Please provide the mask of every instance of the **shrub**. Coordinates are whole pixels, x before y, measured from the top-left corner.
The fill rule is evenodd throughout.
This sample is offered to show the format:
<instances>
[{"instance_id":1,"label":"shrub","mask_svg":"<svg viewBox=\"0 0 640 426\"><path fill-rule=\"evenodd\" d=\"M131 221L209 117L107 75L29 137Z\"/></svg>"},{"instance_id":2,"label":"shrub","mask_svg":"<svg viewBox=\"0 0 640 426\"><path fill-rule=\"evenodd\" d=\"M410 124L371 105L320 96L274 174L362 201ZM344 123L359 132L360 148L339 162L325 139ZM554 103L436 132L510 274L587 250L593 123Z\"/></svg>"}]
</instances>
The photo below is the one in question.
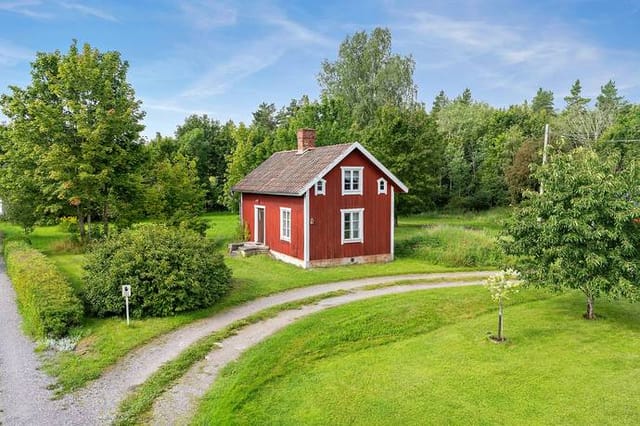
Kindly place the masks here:
<instances>
[{"instance_id":1,"label":"shrub","mask_svg":"<svg viewBox=\"0 0 640 426\"><path fill-rule=\"evenodd\" d=\"M72 216L61 217L58 223L58 227L61 231L74 234L79 232L77 217Z\"/></svg>"},{"instance_id":2,"label":"shrub","mask_svg":"<svg viewBox=\"0 0 640 426\"><path fill-rule=\"evenodd\" d=\"M41 253L33 248L23 241L8 241L5 245L5 258L7 262L7 269L16 292L19 309L23 317L24 326L27 333L35 337L61 337L68 333L70 328L80 324L83 316L83 309L81 301L75 294L70 284L58 270L54 264Z\"/></svg>"},{"instance_id":3,"label":"shrub","mask_svg":"<svg viewBox=\"0 0 640 426\"><path fill-rule=\"evenodd\" d=\"M231 272L225 264L221 255L215 252L214 243L187 229L173 228L157 224L147 224L134 229L124 231L118 235L95 245L90 253L86 267L85 286L88 305L97 316L119 315L124 313L124 303L121 293L121 285L132 285L132 295L130 299L131 317L165 316L210 306L229 290L231 285Z\"/></svg>"}]
</instances>

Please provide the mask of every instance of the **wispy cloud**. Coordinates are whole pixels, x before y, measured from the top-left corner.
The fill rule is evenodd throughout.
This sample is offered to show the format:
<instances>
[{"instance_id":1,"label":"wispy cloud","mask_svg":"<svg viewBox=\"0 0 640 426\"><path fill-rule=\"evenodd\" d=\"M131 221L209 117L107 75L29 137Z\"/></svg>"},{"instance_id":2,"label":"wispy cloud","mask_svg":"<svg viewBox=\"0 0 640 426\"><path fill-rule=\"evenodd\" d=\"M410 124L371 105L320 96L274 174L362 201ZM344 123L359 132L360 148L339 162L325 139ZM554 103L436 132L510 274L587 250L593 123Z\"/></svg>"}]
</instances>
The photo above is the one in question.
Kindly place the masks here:
<instances>
[{"instance_id":1,"label":"wispy cloud","mask_svg":"<svg viewBox=\"0 0 640 426\"><path fill-rule=\"evenodd\" d=\"M266 27L267 35L249 41L242 46L236 46L231 54L226 60L209 64L206 71L188 88L180 95L188 98L218 95L224 93L237 83L252 75L260 72L276 63L290 50L308 47L326 47L336 45L333 41L323 34L288 18L277 10L271 10L250 17L251 20Z\"/></svg>"},{"instance_id":2,"label":"wispy cloud","mask_svg":"<svg viewBox=\"0 0 640 426\"><path fill-rule=\"evenodd\" d=\"M178 6L184 17L190 25L197 29L207 31L219 27L234 25L237 21L238 13L236 8L224 2L209 0L193 0L189 1L179 1Z\"/></svg>"},{"instance_id":3,"label":"wispy cloud","mask_svg":"<svg viewBox=\"0 0 640 426\"><path fill-rule=\"evenodd\" d=\"M10 12L32 18L41 19L53 18L53 14L41 10L43 2L39 0L14 0L16 1L0 2L0 11Z\"/></svg>"},{"instance_id":4,"label":"wispy cloud","mask_svg":"<svg viewBox=\"0 0 640 426\"><path fill-rule=\"evenodd\" d=\"M100 9L92 7L87 6L83 4L75 2L60 2L59 4L64 8L77 12L83 15L95 17L104 20L113 22L117 22L116 17L109 13Z\"/></svg>"},{"instance_id":5,"label":"wispy cloud","mask_svg":"<svg viewBox=\"0 0 640 426\"><path fill-rule=\"evenodd\" d=\"M34 58L34 52L26 48L18 46L8 41L0 39L0 66L11 66L21 62L25 62Z\"/></svg>"},{"instance_id":6,"label":"wispy cloud","mask_svg":"<svg viewBox=\"0 0 640 426\"><path fill-rule=\"evenodd\" d=\"M527 97L532 96L537 88L541 86L555 90L557 98L561 98L574 78L581 78L586 93L597 93L600 85L617 76L624 80L639 81L632 73L640 64L639 55L633 52L613 50L595 43L561 22L544 20L534 16L512 17L508 24L499 16L477 16L465 19L432 13L423 9L409 13L404 11L397 26L407 40L415 46L420 46L427 65L423 67L442 73L448 70L459 77L465 73L472 79L473 87L487 90L503 89L504 93L521 94Z\"/></svg>"}]
</instances>

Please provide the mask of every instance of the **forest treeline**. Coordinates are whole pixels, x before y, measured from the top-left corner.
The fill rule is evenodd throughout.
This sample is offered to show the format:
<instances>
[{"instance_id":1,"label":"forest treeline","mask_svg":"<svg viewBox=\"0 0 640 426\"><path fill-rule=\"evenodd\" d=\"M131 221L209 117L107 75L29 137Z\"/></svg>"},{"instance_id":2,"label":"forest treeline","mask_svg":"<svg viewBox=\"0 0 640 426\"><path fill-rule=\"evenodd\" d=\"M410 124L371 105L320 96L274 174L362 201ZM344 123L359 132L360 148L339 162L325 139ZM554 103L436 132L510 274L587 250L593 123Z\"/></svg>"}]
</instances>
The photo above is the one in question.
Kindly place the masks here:
<instances>
[{"instance_id":1,"label":"forest treeline","mask_svg":"<svg viewBox=\"0 0 640 426\"><path fill-rule=\"evenodd\" d=\"M170 135L158 135L148 142L140 138L144 113L126 77L128 65L116 52L101 53L87 45L79 49L74 42L68 53L40 53L32 65L32 82L27 88L10 87L10 93L2 96L2 111L10 120L0 127L0 195L7 214L28 228L41 219L75 215L83 231L85 222L101 220L107 233L110 220L125 224L144 217L175 224L188 223L204 210L237 210L238 202L230 187L276 151L295 149L297 128L315 128L318 146L359 141L410 187L410 193L397 198L398 210L402 215L446 208L477 210L519 202L524 191L538 187L531 170L540 163L545 124L550 124L550 145L616 150L635 156L635 140L640 139L640 105L631 104L619 95L614 81L604 82L596 99L584 98L580 81L576 79L560 109L552 92L541 88L521 104L500 109L473 98L470 88L459 94L438 93L432 105L417 102L417 88L413 79L415 64L412 57L392 53L390 32L379 27L371 32L356 32L341 43L336 60L322 62L317 78L322 92L317 100L304 95L281 108L267 101L259 104L249 124L228 122L204 115L191 115Z\"/></svg>"}]
</instances>

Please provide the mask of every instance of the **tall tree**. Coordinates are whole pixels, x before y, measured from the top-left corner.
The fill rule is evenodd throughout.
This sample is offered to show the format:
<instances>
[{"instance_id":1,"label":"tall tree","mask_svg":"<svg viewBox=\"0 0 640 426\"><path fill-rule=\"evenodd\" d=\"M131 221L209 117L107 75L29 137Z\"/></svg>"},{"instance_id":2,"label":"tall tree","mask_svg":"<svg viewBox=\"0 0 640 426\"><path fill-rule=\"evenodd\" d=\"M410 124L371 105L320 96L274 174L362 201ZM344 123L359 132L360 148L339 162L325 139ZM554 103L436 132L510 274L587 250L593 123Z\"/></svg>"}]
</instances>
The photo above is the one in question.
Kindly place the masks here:
<instances>
[{"instance_id":1,"label":"tall tree","mask_svg":"<svg viewBox=\"0 0 640 426\"><path fill-rule=\"evenodd\" d=\"M566 104L565 111L574 110L581 111L585 110L591 99L582 97L582 88L579 78L573 84L570 90L570 95L564 97Z\"/></svg>"},{"instance_id":2,"label":"tall tree","mask_svg":"<svg viewBox=\"0 0 640 426\"><path fill-rule=\"evenodd\" d=\"M443 167L443 149L435 120L420 107L402 110L392 106L386 106L379 109L374 122L361 132L361 140L365 146L411 189L409 193L398 198L398 211L402 214L422 212L435 209L441 202L440 173Z\"/></svg>"},{"instance_id":3,"label":"tall tree","mask_svg":"<svg viewBox=\"0 0 640 426\"><path fill-rule=\"evenodd\" d=\"M553 114L554 110L554 96L552 91L546 91L541 88L539 88L536 94L532 100L531 107L534 113L545 111L549 114Z\"/></svg>"},{"instance_id":4,"label":"tall tree","mask_svg":"<svg viewBox=\"0 0 640 426\"><path fill-rule=\"evenodd\" d=\"M609 80L604 86L601 86L601 92L598 96L596 102L596 108L600 110L606 111L617 112L621 107L625 105L624 97L620 96L613 80Z\"/></svg>"},{"instance_id":5,"label":"tall tree","mask_svg":"<svg viewBox=\"0 0 640 426\"><path fill-rule=\"evenodd\" d=\"M318 78L323 94L329 97L342 98L353 114L354 121L362 128L374 119L376 110L383 105L392 105L398 107L408 107L415 104L417 90L413 80L415 64L412 57L391 53L391 32L387 29L375 28L370 35L363 31L348 37L341 43L336 61L332 62L324 60Z\"/></svg>"},{"instance_id":6,"label":"tall tree","mask_svg":"<svg viewBox=\"0 0 640 426\"><path fill-rule=\"evenodd\" d=\"M507 227L506 249L509 254L517 256L517 267L526 281L537 285L560 289L569 288L578 289L585 294L587 307L585 317L591 319L595 317L594 310L595 299L602 295L636 299L640 293L638 285L640 278L640 232L637 220L640 215L640 192L637 183L640 178L637 163L621 171L617 170L618 159L611 156L604 157L587 148L579 148L566 153L554 152L549 163L541 168L536 176L544 185L544 193L529 192L527 198L516 210Z\"/></svg>"},{"instance_id":7,"label":"tall tree","mask_svg":"<svg viewBox=\"0 0 640 426\"><path fill-rule=\"evenodd\" d=\"M224 187L226 167L226 158L231 152L235 142L232 137L233 121L221 126L219 121L210 118L206 115L193 115L186 118L184 123L177 128L175 134L180 153L189 159L195 159L200 186L206 191L205 201L208 208L215 208L219 206L218 199Z\"/></svg>"},{"instance_id":8,"label":"tall tree","mask_svg":"<svg viewBox=\"0 0 640 426\"><path fill-rule=\"evenodd\" d=\"M466 105L470 105L472 102L472 94L470 89L465 87L464 91L453 101L456 102L461 103Z\"/></svg>"},{"instance_id":9,"label":"tall tree","mask_svg":"<svg viewBox=\"0 0 640 426\"><path fill-rule=\"evenodd\" d=\"M40 154L36 161L38 171L43 177L38 183L40 192L49 200L49 207L54 208L60 199L75 209L82 239L85 237L85 217L98 210L107 233L109 219L121 201L121 193L128 192L129 175L135 172L141 162L141 154L139 133L143 128L141 121L144 115L133 89L126 79L128 63L122 60L119 53L114 51L102 53L86 44L80 50L74 40L67 54L57 51L53 53L38 53L32 65L31 84L24 89L11 85L11 94L2 96L2 110L9 119L9 137L27 151L39 150Z\"/></svg>"},{"instance_id":10,"label":"tall tree","mask_svg":"<svg viewBox=\"0 0 640 426\"><path fill-rule=\"evenodd\" d=\"M228 156L227 163L226 181L220 201L228 209L232 211L238 211L239 205L239 200L238 195L232 192L232 187L251 171L256 165L254 150L256 133L241 123L234 132L233 135L236 142L234 151Z\"/></svg>"},{"instance_id":11,"label":"tall tree","mask_svg":"<svg viewBox=\"0 0 640 426\"><path fill-rule=\"evenodd\" d=\"M450 103L450 101L443 90L440 90L440 91L436 96L433 102L432 106L431 113L435 115L436 114Z\"/></svg>"},{"instance_id":12,"label":"tall tree","mask_svg":"<svg viewBox=\"0 0 640 426\"><path fill-rule=\"evenodd\" d=\"M252 126L259 128L264 131L270 132L275 130L277 124L276 113L276 108L273 103L269 104L263 101L258 107L256 111L252 113L253 118L252 122Z\"/></svg>"}]
</instances>

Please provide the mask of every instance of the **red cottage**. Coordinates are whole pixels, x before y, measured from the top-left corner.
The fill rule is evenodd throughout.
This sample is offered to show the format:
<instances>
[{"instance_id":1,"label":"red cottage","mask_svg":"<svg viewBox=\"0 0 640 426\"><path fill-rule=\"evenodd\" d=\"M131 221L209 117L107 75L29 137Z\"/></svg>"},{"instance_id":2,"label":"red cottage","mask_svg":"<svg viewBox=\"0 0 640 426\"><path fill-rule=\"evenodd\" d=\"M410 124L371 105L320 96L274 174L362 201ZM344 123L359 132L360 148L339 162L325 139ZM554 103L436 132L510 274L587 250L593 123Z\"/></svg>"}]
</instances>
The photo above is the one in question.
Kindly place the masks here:
<instances>
[{"instance_id":1,"label":"red cottage","mask_svg":"<svg viewBox=\"0 0 640 426\"><path fill-rule=\"evenodd\" d=\"M281 260L306 268L310 267L372 262L385 262L393 259L394 235L394 197L397 192L406 193L408 188L359 143L315 147L315 129L300 129L297 134L298 150L278 152L274 154L233 187L233 192L240 192L240 215L242 223L249 229L251 240L268 246L272 255Z\"/></svg>"}]
</instances>

